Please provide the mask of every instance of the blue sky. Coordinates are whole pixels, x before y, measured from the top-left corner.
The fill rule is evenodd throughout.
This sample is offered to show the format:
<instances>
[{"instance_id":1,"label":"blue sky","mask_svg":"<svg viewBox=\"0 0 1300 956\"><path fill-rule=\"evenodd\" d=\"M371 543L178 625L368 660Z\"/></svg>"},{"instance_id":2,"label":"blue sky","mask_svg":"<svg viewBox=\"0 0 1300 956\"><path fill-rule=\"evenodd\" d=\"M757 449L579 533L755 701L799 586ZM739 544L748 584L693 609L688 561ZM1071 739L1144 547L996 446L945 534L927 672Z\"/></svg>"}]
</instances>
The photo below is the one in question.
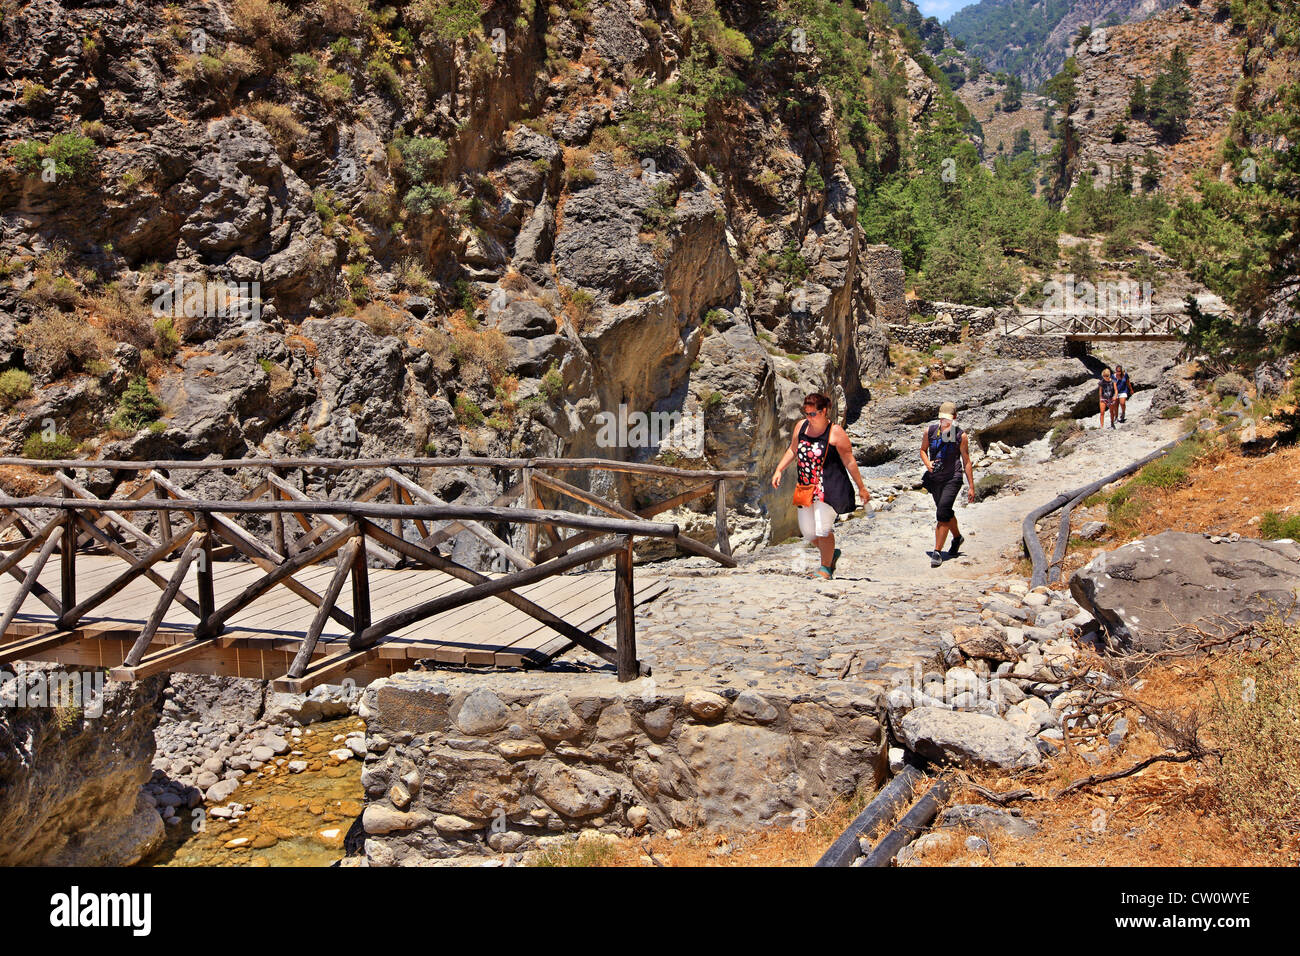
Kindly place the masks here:
<instances>
[{"instance_id":1,"label":"blue sky","mask_svg":"<svg viewBox=\"0 0 1300 956\"><path fill-rule=\"evenodd\" d=\"M928 16L933 16L941 21L945 21L956 11L976 1L974 0L915 0L922 13Z\"/></svg>"}]
</instances>

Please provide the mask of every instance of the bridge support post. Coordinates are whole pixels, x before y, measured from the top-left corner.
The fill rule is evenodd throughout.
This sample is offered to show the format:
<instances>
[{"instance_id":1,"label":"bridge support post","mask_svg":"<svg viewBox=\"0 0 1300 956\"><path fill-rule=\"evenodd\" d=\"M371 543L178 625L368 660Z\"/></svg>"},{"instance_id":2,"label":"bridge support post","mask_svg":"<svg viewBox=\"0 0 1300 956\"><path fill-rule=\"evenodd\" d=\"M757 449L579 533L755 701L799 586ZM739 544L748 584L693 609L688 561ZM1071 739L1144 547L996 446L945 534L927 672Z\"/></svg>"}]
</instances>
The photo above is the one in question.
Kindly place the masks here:
<instances>
[{"instance_id":1,"label":"bridge support post","mask_svg":"<svg viewBox=\"0 0 1300 956\"><path fill-rule=\"evenodd\" d=\"M354 553L351 578L352 592L352 614L354 623L353 638L354 642L372 624L372 618L368 578L367 553L364 521L357 523L357 546Z\"/></svg>"},{"instance_id":2,"label":"bridge support post","mask_svg":"<svg viewBox=\"0 0 1300 956\"><path fill-rule=\"evenodd\" d=\"M524 509L532 509L537 507L535 488L533 480L533 471L531 467L525 467L522 471L522 503ZM524 552L530 561L537 561L538 532L539 526L532 522L525 524L525 545Z\"/></svg>"},{"instance_id":3,"label":"bridge support post","mask_svg":"<svg viewBox=\"0 0 1300 956\"><path fill-rule=\"evenodd\" d=\"M212 554L212 522L209 514L204 513L199 516L199 527L203 537L197 571L197 580L199 593L200 619L201 626L215 615L214 572Z\"/></svg>"},{"instance_id":4,"label":"bridge support post","mask_svg":"<svg viewBox=\"0 0 1300 956\"><path fill-rule=\"evenodd\" d=\"M65 525L60 548L61 578L61 593L62 613L66 614L72 608L76 606L76 564L75 559L78 537L76 522L76 512L68 507L65 511ZM66 499L73 496L72 490L65 484L62 489L62 494ZM65 470L64 474L70 477L72 472Z\"/></svg>"},{"instance_id":5,"label":"bridge support post","mask_svg":"<svg viewBox=\"0 0 1300 956\"><path fill-rule=\"evenodd\" d=\"M623 545L615 554L615 581L614 586L618 682L634 681L640 676L636 650L634 607L633 566L632 536L624 536Z\"/></svg>"},{"instance_id":6,"label":"bridge support post","mask_svg":"<svg viewBox=\"0 0 1300 956\"><path fill-rule=\"evenodd\" d=\"M728 557L732 557L732 553L727 522L726 493L726 483L724 479L720 479L715 483L716 501L716 514L715 518L716 536L716 547L718 551Z\"/></svg>"}]
</instances>

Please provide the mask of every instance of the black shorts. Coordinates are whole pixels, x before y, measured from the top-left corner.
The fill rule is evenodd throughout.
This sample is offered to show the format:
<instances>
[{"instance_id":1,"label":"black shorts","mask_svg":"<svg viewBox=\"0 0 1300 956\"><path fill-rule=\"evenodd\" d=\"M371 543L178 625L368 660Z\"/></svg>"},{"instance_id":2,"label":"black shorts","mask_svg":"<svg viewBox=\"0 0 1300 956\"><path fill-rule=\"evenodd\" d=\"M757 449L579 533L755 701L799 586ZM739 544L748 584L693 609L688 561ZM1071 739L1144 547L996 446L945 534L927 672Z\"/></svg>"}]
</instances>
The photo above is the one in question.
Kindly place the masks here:
<instances>
[{"instance_id":1,"label":"black shorts","mask_svg":"<svg viewBox=\"0 0 1300 956\"><path fill-rule=\"evenodd\" d=\"M958 494L963 485L963 479L960 472L949 479L939 482L931 481L929 490L936 504L936 520L941 523L949 521L955 517L954 506Z\"/></svg>"}]
</instances>

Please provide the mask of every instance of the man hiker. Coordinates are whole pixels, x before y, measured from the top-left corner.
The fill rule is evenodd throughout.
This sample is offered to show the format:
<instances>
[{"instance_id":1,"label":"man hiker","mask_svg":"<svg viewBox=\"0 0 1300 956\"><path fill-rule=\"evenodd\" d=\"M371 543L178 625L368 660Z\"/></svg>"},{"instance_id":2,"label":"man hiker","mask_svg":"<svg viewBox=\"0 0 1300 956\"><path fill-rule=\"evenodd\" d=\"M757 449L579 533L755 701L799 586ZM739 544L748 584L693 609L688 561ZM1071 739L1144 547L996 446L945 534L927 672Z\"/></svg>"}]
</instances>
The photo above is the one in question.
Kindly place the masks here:
<instances>
[{"instance_id":1,"label":"man hiker","mask_svg":"<svg viewBox=\"0 0 1300 956\"><path fill-rule=\"evenodd\" d=\"M1126 406L1127 400L1134 392L1130 379L1122 365L1116 364L1115 369L1115 375L1116 393L1119 405L1119 414L1118 421L1123 424L1126 419Z\"/></svg>"},{"instance_id":2,"label":"man hiker","mask_svg":"<svg viewBox=\"0 0 1300 956\"><path fill-rule=\"evenodd\" d=\"M956 406L951 402L945 402L939 407L938 422L929 425L923 434L920 452L926 471L922 481L923 487L930 491L936 506L935 549L929 553L932 567L940 567L944 559L943 547L948 535L952 534L952 542L948 557L957 557L964 538L960 532L954 510L954 504L962 486L963 470L968 484L968 503L975 503L976 493L967 435L955 422Z\"/></svg>"},{"instance_id":3,"label":"man hiker","mask_svg":"<svg viewBox=\"0 0 1300 956\"><path fill-rule=\"evenodd\" d=\"M804 420L793 429L791 442L771 478L772 488L779 488L783 470L793 461L797 461L797 483L793 499L796 508L799 528L804 540L818 547L821 565L814 575L827 580L832 579L841 551L836 547L832 528L839 515L852 513L857 507L849 478L850 474L866 503L870 497L852 453L851 441L843 428L829 420L830 399L820 392L806 396L803 405Z\"/></svg>"},{"instance_id":4,"label":"man hiker","mask_svg":"<svg viewBox=\"0 0 1300 956\"><path fill-rule=\"evenodd\" d=\"M1111 421L1111 429L1115 428L1116 418L1119 406L1118 390L1109 366L1102 369L1102 374L1099 386L1100 422L1099 427L1105 429L1106 413L1109 409Z\"/></svg>"}]
</instances>

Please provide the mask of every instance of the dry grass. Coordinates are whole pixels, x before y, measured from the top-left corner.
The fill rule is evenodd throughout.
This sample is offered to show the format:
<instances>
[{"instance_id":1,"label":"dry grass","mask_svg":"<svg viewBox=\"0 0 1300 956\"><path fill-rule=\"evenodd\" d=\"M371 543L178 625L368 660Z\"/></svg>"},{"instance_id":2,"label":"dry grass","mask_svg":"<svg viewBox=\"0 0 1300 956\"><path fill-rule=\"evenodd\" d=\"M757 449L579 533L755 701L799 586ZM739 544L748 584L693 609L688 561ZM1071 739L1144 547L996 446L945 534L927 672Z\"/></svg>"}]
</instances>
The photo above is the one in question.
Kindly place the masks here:
<instances>
[{"instance_id":1,"label":"dry grass","mask_svg":"<svg viewBox=\"0 0 1300 956\"><path fill-rule=\"evenodd\" d=\"M1075 542L1070 545L1062 569L1062 581L1068 581L1071 574L1101 552L1140 538L1168 531L1221 534L1239 533L1244 537L1260 537L1260 516L1270 511L1284 517L1300 513L1300 446L1280 448L1263 456L1246 456L1232 444L1217 444L1189 467L1187 480L1176 489L1141 488L1142 510L1116 524L1103 503L1079 507L1072 515L1071 526L1076 529L1094 519L1108 523L1106 535L1096 542ZM1054 549L1057 525L1053 520L1044 536L1044 548L1049 555Z\"/></svg>"},{"instance_id":2,"label":"dry grass","mask_svg":"<svg viewBox=\"0 0 1300 956\"><path fill-rule=\"evenodd\" d=\"M1283 847L1248 842L1245 833L1233 824L1215 758L1202 763L1157 763L1132 776L1050 800L1013 803L1041 828L1034 838L1020 840L997 834L985 834L991 853L967 851L962 841L925 859L924 865L1238 866L1255 865L1293 865L1300 861L1300 841L1293 836ZM1126 769L1142 759L1165 751L1165 741L1129 714L1133 729L1119 749L1101 755L1095 764L1087 762L1076 750L1063 752L1038 771L1013 775L994 772L971 773L974 783L999 793L1025 786L1039 796L1051 796L1076 779ZM1163 665L1145 672L1141 689L1129 695L1151 709L1210 712L1214 707L1215 687L1233 683L1235 655ZM984 797L968 788L954 796L954 803L983 803ZM1206 742L1217 743L1207 729Z\"/></svg>"}]
</instances>

